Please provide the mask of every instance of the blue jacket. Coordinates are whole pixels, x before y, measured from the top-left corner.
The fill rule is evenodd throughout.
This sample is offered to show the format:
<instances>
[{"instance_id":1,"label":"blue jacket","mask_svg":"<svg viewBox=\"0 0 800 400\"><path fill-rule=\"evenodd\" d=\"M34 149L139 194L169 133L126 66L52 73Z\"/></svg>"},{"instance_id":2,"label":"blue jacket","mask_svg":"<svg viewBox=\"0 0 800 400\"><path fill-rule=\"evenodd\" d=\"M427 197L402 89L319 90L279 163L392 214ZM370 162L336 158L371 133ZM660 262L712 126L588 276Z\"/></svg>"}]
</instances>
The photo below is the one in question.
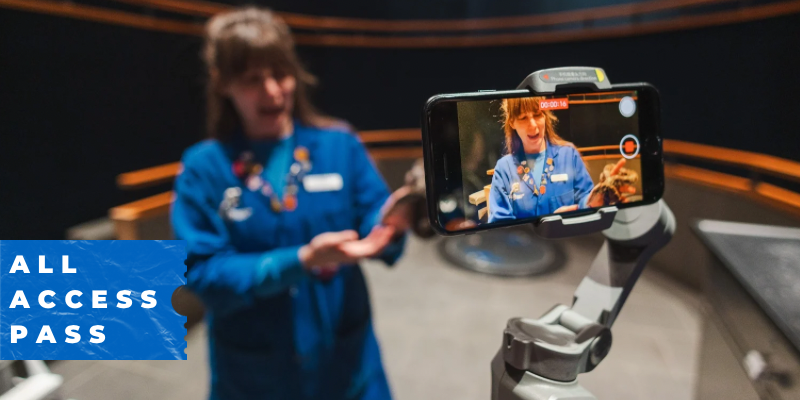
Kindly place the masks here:
<instances>
[{"instance_id":1,"label":"blue jacket","mask_svg":"<svg viewBox=\"0 0 800 400\"><path fill-rule=\"evenodd\" d=\"M182 171L176 179L172 221L176 237L187 242L188 286L201 297L207 308L211 371L211 399L389 399L390 395L372 326L368 292L359 266L344 267L330 280L322 281L305 272L297 257L298 249L319 233L355 229L364 237L377 222L379 210L389 195L388 188L360 142L350 133L306 127L296 123L294 134L298 145L308 148L312 165L309 174L339 174L344 182L340 191L307 192L300 183L297 210L278 213L271 211L268 198L259 193L248 190L231 169L240 152L233 144L209 139L188 149L182 159ZM222 218L220 211L224 191L232 187L241 187L241 199L237 207L238 218ZM402 242L387 249L380 258L392 265L402 252Z\"/></svg>"},{"instance_id":2,"label":"blue jacket","mask_svg":"<svg viewBox=\"0 0 800 400\"><path fill-rule=\"evenodd\" d=\"M558 207L577 204L582 208L586 208L586 202L593 187L593 182L578 152L574 147L554 145L547 142L546 157L553 160L553 170L549 172L549 165L545 163L545 171L550 174L546 184L545 194L534 195L534 186L539 190L542 177L530 177L534 185L525 180L526 172L519 173L519 167L525 168L522 164L524 158L523 154L507 155L498 160L494 170L489 199L489 213L488 222L518 219L553 214ZM511 193L516 186L517 191Z\"/></svg>"}]
</instances>

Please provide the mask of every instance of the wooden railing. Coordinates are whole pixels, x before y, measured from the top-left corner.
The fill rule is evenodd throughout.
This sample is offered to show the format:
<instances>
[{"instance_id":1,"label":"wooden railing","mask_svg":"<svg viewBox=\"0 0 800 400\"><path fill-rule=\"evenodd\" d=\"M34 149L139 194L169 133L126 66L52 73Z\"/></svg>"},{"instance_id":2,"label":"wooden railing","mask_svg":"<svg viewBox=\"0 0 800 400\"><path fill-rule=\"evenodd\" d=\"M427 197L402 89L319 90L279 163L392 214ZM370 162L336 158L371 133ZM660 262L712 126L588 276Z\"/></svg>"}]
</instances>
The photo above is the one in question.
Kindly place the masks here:
<instances>
[{"instance_id":1,"label":"wooden railing","mask_svg":"<svg viewBox=\"0 0 800 400\"><path fill-rule=\"evenodd\" d=\"M794 214L800 215L800 194L788 189L762 180L762 176L771 176L789 181L800 182L800 162L752 152L673 140L664 140L664 152L668 159L665 168L665 175L669 178L678 179L738 194L758 201ZM742 175L736 175L683 164L681 161L686 159L737 168L746 172Z\"/></svg>"},{"instance_id":2,"label":"wooden railing","mask_svg":"<svg viewBox=\"0 0 800 400\"><path fill-rule=\"evenodd\" d=\"M500 17L436 20L398 20L351 18L328 16L321 16L283 12L278 13L292 29L360 32L449 32L495 30L541 27L572 23L582 23L599 19L622 18L651 13L673 10L685 7L695 7L730 2L735 0L652 0L640 2L603 6L542 14ZM195 16L208 17L231 8L229 5L213 2L190 0L116 0L114 1Z\"/></svg>"},{"instance_id":3,"label":"wooden railing","mask_svg":"<svg viewBox=\"0 0 800 400\"><path fill-rule=\"evenodd\" d=\"M664 153L668 160L665 166L665 175L669 178L685 181L742 195L781 209L800 215L800 194L785 188L761 180L759 176L771 176L800 183L800 162L757 153L673 140L664 140ZM360 132L359 136L374 160L410 159L422 157L420 129L396 129ZM137 221L167 215L173 196L170 191L110 209L110 217L115 223L119 237L123 239L137 238ZM119 175L117 182L119 187L128 190L166 183L173 180L180 166L177 162ZM681 161L697 160L707 163L735 167L744 171L746 176L735 175L687 165ZM617 145L581 148L584 153L615 151Z\"/></svg>"},{"instance_id":4,"label":"wooden railing","mask_svg":"<svg viewBox=\"0 0 800 400\"><path fill-rule=\"evenodd\" d=\"M666 155L703 161L718 164L743 168L755 172L795 181L800 182L800 163L790 160L768 155L746 151L718 147L675 140L664 140L664 150Z\"/></svg>"},{"instance_id":5,"label":"wooden railing","mask_svg":"<svg viewBox=\"0 0 800 400\"><path fill-rule=\"evenodd\" d=\"M154 186L159 184L171 182L177 174L180 167L180 162L175 162L167 164L127 173L120 174L117 178L117 186L122 189L129 190L144 188L150 186Z\"/></svg>"},{"instance_id":6,"label":"wooden railing","mask_svg":"<svg viewBox=\"0 0 800 400\"><path fill-rule=\"evenodd\" d=\"M652 0L639 2L543 14L507 17L452 20L375 20L280 13L291 27L309 32L296 32L294 36L297 44L311 46L389 48L445 48L524 45L634 36L747 22L786 15L800 12L800 0L789 0L707 12L687 13L679 11L698 8L714 3L732 2L734 0ZM46 0L0 0L0 7L177 34L202 35L202 24L171 18L159 18L144 14L64 1ZM198 17L206 17L231 7L221 3L179 0L117 0L123 2ZM654 12L676 11L672 17L650 20L644 17ZM579 23L578 28L552 29L548 26ZM632 22L607 25L594 22L611 20L626 21ZM540 29L533 32L502 32L509 29L532 29ZM328 33L343 29L346 33Z\"/></svg>"}]
</instances>

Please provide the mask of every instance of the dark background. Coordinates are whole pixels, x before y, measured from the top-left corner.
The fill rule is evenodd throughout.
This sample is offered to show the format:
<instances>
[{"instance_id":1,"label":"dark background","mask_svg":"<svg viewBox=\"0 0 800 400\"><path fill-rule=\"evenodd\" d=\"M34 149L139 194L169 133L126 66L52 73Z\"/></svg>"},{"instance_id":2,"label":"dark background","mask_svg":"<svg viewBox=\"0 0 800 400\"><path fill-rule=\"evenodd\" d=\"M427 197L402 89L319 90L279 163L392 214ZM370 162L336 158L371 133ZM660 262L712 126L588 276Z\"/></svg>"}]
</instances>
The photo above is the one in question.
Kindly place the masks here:
<instances>
[{"instance_id":1,"label":"dark background","mask_svg":"<svg viewBox=\"0 0 800 400\"><path fill-rule=\"evenodd\" d=\"M66 227L106 215L108 208L169 189L165 186L129 193L115 188L115 176L120 173L178 160L182 150L203 137L203 71L199 60L200 38L2 9L0 13L0 232L2 239L62 239ZM649 81L661 91L664 137L770 154L797 160L800 114L796 94L800 92L800 14L747 23L625 38L529 46L458 49L374 49L301 47L300 54L321 82L314 97L321 110L350 121L359 129L418 127L423 101L437 93L513 88L531 71L554 66L583 65L604 67L612 82ZM312 3L324 15L324 2ZM441 16L443 8L430 16Z\"/></svg>"}]
</instances>

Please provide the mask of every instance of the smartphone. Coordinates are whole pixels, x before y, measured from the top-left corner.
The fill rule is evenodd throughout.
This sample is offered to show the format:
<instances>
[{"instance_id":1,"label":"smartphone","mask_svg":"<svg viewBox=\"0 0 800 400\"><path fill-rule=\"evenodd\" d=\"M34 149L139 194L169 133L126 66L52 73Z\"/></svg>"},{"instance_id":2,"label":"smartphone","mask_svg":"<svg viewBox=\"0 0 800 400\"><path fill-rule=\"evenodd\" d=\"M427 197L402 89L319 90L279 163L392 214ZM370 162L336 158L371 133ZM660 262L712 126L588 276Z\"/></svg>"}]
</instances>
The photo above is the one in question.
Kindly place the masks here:
<instances>
[{"instance_id":1,"label":"smartphone","mask_svg":"<svg viewBox=\"0 0 800 400\"><path fill-rule=\"evenodd\" d=\"M423 112L423 137L428 215L433 228L442 235L464 234L497 227L539 222L542 217L555 214L573 216L591 213L604 206L624 208L653 203L662 197L664 185L659 93L651 84L614 84L610 89L599 91L583 88L563 88L551 94L535 96L528 90L494 91L437 95L427 100Z\"/></svg>"}]
</instances>

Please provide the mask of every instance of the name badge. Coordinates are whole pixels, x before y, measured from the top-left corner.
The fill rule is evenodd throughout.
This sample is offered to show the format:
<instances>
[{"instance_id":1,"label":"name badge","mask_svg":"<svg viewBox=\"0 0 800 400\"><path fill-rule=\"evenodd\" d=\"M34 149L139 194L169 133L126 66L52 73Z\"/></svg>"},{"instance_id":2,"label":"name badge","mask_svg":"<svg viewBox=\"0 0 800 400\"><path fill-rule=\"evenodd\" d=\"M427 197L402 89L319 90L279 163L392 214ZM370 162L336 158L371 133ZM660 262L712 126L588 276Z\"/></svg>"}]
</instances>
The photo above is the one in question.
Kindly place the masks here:
<instances>
[{"instance_id":1,"label":"name badge","mask_svg":"<svg viewBox=\"0 0 800 400\"><path fill-rule=\"evenodd\" d=\"M252 208L232 208L224 211L224 218L234 222L242 222L250 218L252 214Z\"/></svg>"},{"instance_id":2,"label":"name badge","mask_svg":"<svg viewBox=\"0 0 800 400\"><path fill-rule=\"evenodd\" d=\"M521 199L524 197L524 193L512 193L511 198L516 201Z\"/></svg>"},{"instance_id":3,"label":"name badge","mask_svg":"<svg viewBox=\"0 0 800 400\"><path fill-rule=\"evenodd\" d=\"M317 192L340 191L343 187L343 179L341 175L337 173L330 173L328 174L322 174L308 175L303 178L303 184L306 191L312 193Z\"/></svg>"},{"instance_id":4,"label":"name badge","mask_svg":"<svg viewBox=\"0 0 800 400\"><path fill-rule=\"evenodd\" d=\"M568 179L568 174L553 174L555 175L551 175L551 182L566 182Z\"/></svg>"}]
</instances>

